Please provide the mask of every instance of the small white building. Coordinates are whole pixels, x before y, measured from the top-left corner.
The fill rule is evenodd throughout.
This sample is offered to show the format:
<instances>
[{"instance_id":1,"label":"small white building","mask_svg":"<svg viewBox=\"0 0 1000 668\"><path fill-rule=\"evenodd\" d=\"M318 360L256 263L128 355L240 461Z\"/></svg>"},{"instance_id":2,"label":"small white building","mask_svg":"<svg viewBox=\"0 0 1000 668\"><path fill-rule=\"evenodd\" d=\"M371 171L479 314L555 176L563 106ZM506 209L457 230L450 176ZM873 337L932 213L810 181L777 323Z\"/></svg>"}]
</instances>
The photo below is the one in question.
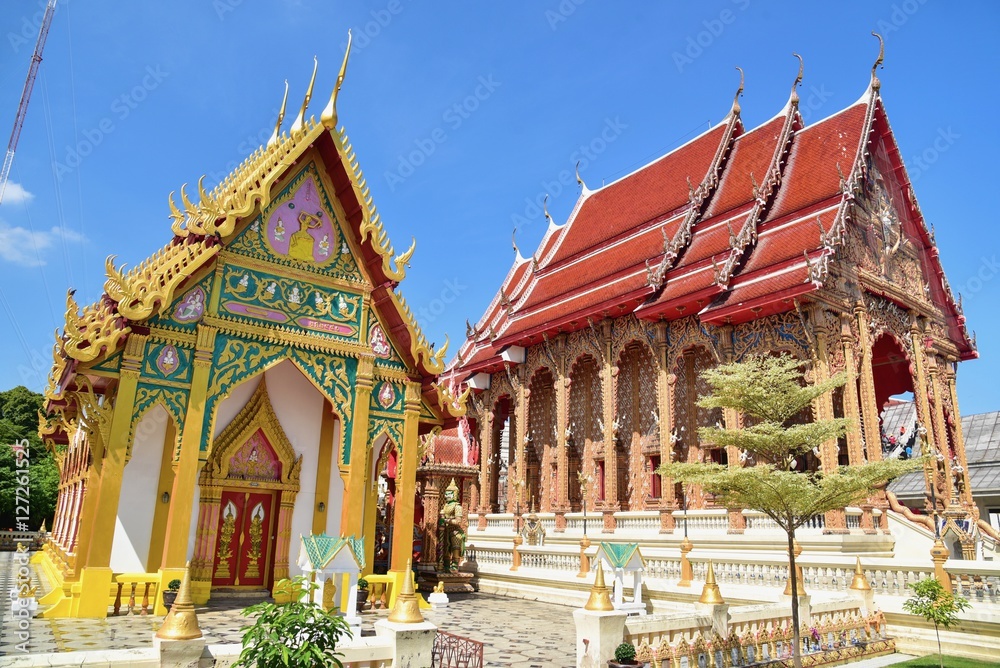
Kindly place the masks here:
<instances>
[{"instance_id":1,"label":"small white building","mask_svg":"<svg viewBox=\"0 0 1000 668\"><path fill-rule=\"evenodd\" d=\"M355 639L361 636L361 619L357 612L358 579L364 564L364 547L363 540L352 536L344 537L334 537L323 534L315 535L301 536L302 546L297 563L299 567L307 577L320 586L306 595L313 603L321 604L324 583L330 578L335 589L333 597L333 607L339 610L350 626Z\"/></svg>"},{"instance_id":2,"label":"small white building","mask_svg":"<svg viewBox=\"0 0 1000 668\"><path fill-rule=\"evenodd\" d=\"M599 544L596 559L602 561L605 569L613 572L614 582L612 599L615 609L624 611L631 615L646 615L646 606L642 599L642 576L645 569L645 562L640 552L638 543L617 543L603 542ZM633 592L630 602L624 599L625 575L631 575Z\"/></svg>"}]
</instances>

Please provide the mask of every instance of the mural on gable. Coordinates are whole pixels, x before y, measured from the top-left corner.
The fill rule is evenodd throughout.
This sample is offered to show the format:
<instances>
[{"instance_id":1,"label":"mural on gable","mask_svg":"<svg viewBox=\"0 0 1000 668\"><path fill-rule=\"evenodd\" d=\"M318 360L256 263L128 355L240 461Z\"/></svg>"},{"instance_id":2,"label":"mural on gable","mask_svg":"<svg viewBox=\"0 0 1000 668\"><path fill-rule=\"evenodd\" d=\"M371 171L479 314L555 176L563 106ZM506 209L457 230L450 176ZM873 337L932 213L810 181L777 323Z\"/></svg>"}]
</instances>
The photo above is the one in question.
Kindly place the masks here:
<instances>
[{"instance_id":1,"label":"mural on gable","mask_svg":"<svg viewBox=\"0 0 1000 668\"><path fill-rule=\"evenodd\" d=\"M227 245L227 250L317 272L358 283L364 281L333 211L333 205L324 188L315 164L311 162L292 179L263 214L255 219Z\"/></svg>"}]
</instances>

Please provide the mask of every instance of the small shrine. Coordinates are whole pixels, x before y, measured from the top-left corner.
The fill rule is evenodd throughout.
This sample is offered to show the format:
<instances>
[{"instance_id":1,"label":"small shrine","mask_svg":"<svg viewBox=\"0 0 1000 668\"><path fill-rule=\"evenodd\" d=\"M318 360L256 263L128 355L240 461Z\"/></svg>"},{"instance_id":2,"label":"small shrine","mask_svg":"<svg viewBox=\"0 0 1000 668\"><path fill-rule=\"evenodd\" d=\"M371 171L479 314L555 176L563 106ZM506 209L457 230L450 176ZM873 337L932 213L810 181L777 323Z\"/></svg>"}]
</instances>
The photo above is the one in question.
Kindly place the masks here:
<instances>
[{"instance_id":1,"label":"small shrine","mask_svg":"<svg viewBox=\"0 0 1000 668\"><path fill-rule=\"evenodd\" d=\"M614 609L626 612L631 615L646 615L646 605L642 600L642 576L645 569L645 561L640 552L638 543L617 543L601 542L599 546L596 558L602 565L613 572L614 580L612 599ZM631 574L633 593L631 600L626 601L624 596L625 578L627 574Z\"/></svg>"},{"instance_id":2,"label":"small shrine","mask_svg":"<svg viewBox=\"0 0 1000 668\"><path fill-rule=\"evenodd\" d=\"M307 578L321 586L311 591L307 596L312 603L320 604L329 611L338 610L344 615L355 637L360 637L361 619L357 612L358 579L365 564L364 540L353 536L335 537L324 534L301 536L302 545L297 564Z\"/></svg>"}]
</instances>

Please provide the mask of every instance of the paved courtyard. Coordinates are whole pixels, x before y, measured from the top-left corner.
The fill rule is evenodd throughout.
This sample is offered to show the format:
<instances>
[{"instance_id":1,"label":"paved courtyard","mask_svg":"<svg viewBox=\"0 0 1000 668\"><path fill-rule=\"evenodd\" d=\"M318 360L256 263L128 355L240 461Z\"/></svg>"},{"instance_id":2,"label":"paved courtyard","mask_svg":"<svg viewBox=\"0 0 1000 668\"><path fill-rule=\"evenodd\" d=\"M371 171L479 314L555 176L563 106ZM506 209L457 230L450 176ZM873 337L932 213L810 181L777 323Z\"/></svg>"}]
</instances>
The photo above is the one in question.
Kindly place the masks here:
<instances>
[{"instance_id":1,"label":"paved courtyard","mask_svg":"<svg viewBox=\"0 0 1000 668\"><path fill-rule=\"evenodd\" d=\"M454 598L447 610L424 610L424 617L442 630L486 643L484 652L487 666L574 666L573 650L575 637L571 608L544 603L509 599L482 594L472 594ZM164 618L152 616L121 616L98 620L76 619L32 619L28 648L31 654L96 649L120 649L150 646L153 634ZM249 620L241 614L243 602L231 606L217 604L198 609L198 620L208 643L241 643L241 629ZM374 634L373 622L388 615L388 609L363 613L363 635ZM0 642L0 657L17 654L17 639L4 632Z\"/></svg>"},{"instance_id":2,"label":"paved courtyard","mask_svg":"<svg viewBox=\"0 0 1000 668\"><path fill-rule=\"evenodd\" d=\"M426 619L445 631L483 642L486 666L549 667L573 666L575 635L572 608L553 604L504 598L483 594L452 595L452 603L445 609L423 611ZM27 649L31 654L102 649L123 649L151 646L153 635L164 619L156 616L120 616L103 619L31 619ZM246 601L215 601L197 610L199 622L208 643L241 643L241 628L250 622L241 613ZM3 605L0 614L0 657L20 654L9 605ZM0 589L6 592L13 586L13 576L16 568L11 553L0 553ZM388 616L388 610L376 610L363 613L362 635L374 634L374 621ZM47 583L35 579L41 593L47 590Z\"/></svg>"}]
</instances>

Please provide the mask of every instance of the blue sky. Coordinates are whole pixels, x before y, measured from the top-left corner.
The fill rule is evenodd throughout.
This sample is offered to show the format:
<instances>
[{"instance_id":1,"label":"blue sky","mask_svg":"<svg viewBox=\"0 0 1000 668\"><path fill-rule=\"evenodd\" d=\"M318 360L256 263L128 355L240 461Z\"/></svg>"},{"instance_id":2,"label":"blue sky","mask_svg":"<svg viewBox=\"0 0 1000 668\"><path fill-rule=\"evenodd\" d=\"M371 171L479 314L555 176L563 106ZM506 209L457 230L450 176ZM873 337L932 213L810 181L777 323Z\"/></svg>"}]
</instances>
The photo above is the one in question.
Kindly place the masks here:
<instances>
[{"instance_id":1,"label":"blue sky","mask_svg":"<svg viewBox=\"0 0 1000 668\"><path fill-rule=\"evenodd\" d=\"M170 236L166 195L206 173L212 185L270 135L286 77L290 85L288 125L299 105L316 55L321 63L312 110L318 116L336 76L348 27L355 30L355 49L338 106L391 237L401 250L414 235L419 245L402 289L431 340L462 339L465 319L476 320L510 267L512 227L525 254L534 250L546 227L534 201L549 191L551 215L562 223L573 207L578 191L558 184L559 175L581 158L583 179L592 187L619 177L687 140L725 116L738 81L736 64L747 72L742 114L750 127L772 117L785 104L797 66L793 50L806 61L801 95L808 123L853 103L863 93L878 48L871 29L887 37L882 95L924 214L934 226L951 286L965 294L965 312L978 337L981 359L961 365L959 389L963 414L1000 409L994 389L1000 349L1000 242L990 200L998 145L996 124L1000 6L994 2L951 3L938 0L807 2L732 0L681 3L586 0L476 3L454 1L184 0L162 3L61 0L56 14L0 217L0 388L22 383L41 390L49 364L53 330L62 325L67 286L76 287L80 303L98 298L103 286L103 260L110 253L132 266L164 244ZM44 5L41 0L5 0L0 19L0 137L7 140Z\"/></svg>"}]
</instances>

